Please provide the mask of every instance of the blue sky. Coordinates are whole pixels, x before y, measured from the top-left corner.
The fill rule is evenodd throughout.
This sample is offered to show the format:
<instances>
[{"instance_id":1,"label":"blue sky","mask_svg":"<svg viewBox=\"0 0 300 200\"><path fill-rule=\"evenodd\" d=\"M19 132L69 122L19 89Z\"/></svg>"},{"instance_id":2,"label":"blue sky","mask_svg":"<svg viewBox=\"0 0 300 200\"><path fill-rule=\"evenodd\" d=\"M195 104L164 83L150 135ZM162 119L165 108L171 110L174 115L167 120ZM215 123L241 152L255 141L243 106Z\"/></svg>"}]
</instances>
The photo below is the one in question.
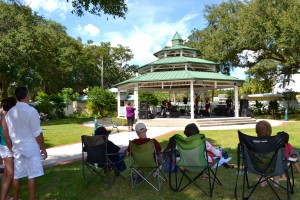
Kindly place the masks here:
<instances>
[{"instance_id":1,"label":"blue sky","mask_svg":"<svg viewBox=\"0 0 300 200\"><path fill-rule=\"evenodd\" d=\"M117 44L121 44L130 48L134 54L134 58L129 64L144 65L157 59L152 54L172 43L170 41L177 30L184 40L189 36L194 28L201 29L206 25L203 15L204 5L219 4L224 0L127 0L128 12L125 19L119 18L115 19L111 16L104 16L100 17L86 13L83 17L79 17L71 13L72 5L64 0L22 0L25 4L29 6L35 11L46 18L57 22L65 26L69 35L74 38L81 37L84 43L88 40L93 40L97 45L101 42L111 42L112 46L117 46ZM237 68L230 74L238 78L245 79L245 69ZM296 82L291 84L289 88L300 91L300 85ZM300 75L295 75L294 80L300 80Z\"/></svg>"},{"instance_id":2,"label":"blue sky","mask_svg":"<svg viewBox=\"0 0 300 200\"><path fill-rule=\"evenodd\" d=\"M88 40L92 40L96 43L105 42L111 42L112 46L117 46L117 44L121 44L130 48L134 54L134 58L129 64L144 65L157 59L152 55L167 45L171 45L170 41L177 30L184 40L189 36L194 28L199 29L205 27L206 23L203 17L203 12L205 5L218 4L223 0L127 0L128 12L126 19L118 18L115 19L111 16L104 16L100 17L86 13L83 17L79 17L71 13L71 4L66 2L66 0L22 0L29 6L47 19L50 19L64 25L67 29L67 33L74 38L81 37L84 43ZM231 74L233 76L244 79L244 69L237 69Z\"/></svg>"}]
</instances>

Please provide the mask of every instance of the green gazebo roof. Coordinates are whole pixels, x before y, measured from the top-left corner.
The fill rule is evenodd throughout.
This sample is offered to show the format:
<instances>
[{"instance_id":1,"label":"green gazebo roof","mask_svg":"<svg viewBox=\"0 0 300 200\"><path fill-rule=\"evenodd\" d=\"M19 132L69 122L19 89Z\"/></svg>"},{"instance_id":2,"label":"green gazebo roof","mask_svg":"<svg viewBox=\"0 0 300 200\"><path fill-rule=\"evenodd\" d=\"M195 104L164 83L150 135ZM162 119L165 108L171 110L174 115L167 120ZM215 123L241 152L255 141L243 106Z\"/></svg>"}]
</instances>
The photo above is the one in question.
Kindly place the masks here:
<instances>
[{"instance_id":1,"label":"green gazebo roof","mask_svg":"<svg viewBox=\"0 0 300 200\"><path fill-rule=\"evenodd\" d=\"M220 65L217 63L197 57L197 49L183 46L183 41L180 35L176 32L172 39L172 47L166 47L154 54L158 59L155 61L142 66L138 68L139 75L135 77L117 84L115 85L118 89L133 90L136 86L142 90L163 90L167 89L185 90L193 84L195 89L202 90L206 90L218 88L232 88L236 86L241 86L244 80L229 76L216 72L216 65Z\"/></svg>"},{"instance_id":2,"label":"green gazebo roof","mask_svg":"<svg viewBox=\"0 0 300 200\"><path fill-rule=\"evenodd\" d=\"M217 63L203 59L198 58L194 57L186 57L182 56L180 57L168 57L160 59L145 65L138 68L139 69L141 69L148 66L153 65L159 65L172 64L189 63L203 64L208 65L215 65L219 64Z\"/></svg>"},{"instance_id":3,"label":"green gazebo roof","mask_svg":"<svg viewBox=\"0 0 300 200\"><path fill-rule=\"evenodd\" d=\"M142 82L147 82L168 81L189 80L206 80L217 81L238 82L244 82L244 80L218 73L193 71L184 70L180 71L172 71L156 72L152 72L141 75L138 76L122 82L115 85L113 86L119 86L131 83Z\"/></svg>"}]
</instances>

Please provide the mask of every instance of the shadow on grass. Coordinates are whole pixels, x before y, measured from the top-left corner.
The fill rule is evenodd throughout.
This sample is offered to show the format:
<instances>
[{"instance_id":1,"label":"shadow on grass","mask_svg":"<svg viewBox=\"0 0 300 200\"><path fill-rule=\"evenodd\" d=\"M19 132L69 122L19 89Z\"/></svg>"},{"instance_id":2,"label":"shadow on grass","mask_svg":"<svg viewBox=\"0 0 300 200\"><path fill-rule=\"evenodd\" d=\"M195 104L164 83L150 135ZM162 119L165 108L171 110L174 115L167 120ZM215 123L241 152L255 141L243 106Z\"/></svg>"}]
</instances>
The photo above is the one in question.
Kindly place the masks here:
<instances>
[{"instance_id":1,"label":"shadow on grass","mask_svg":"<svg viewBox=\"0 0 300 200\"><path fill-rule=\"evenodd\" d=\"M130 179L122 179L121 177L117 177L113 185L110 189L106 189L101 182L92 182L88 187L83 186L82 172L80 160L72 163L45 169L45 175L37 179L37 199L51 200L56 199L69 199L76 200L87 199L91 200L102 199L141 199L145 200L156 199L170 199L174 200L189 199L234 199L234 187L237 175L236 174L236 170L226 169L224 167L220 167L218 171L218 176L223 186L216 185L213 195L213 198L206 196L193 185L191 185L181 192L175 192L169 189L168 181L163 183L161 191L157 192L147 184L143 184L138 188L131 188ZM262 188L258 187L252 199L260 199L264 196L264 200L273 199L272 191L268 188ZM27 199L27 188L26 190L27 180L22 180L21 194L20 199ZM296 185L295 189L295 194L292 195L292 199L299 199L299 186ZM129 177L129 168L127 168L124 176ZM199 182L205 186L206 180L199 179ZM256 180L256 176L251 176L250 180ZM299 182L299 175L296 178L296 184ZM242 184L238 184L239 192ZM240 174L238 179L242 180L242 176ZM128 159L126 159L127 167L128 165Z\"/></svg>"}]
</instances>

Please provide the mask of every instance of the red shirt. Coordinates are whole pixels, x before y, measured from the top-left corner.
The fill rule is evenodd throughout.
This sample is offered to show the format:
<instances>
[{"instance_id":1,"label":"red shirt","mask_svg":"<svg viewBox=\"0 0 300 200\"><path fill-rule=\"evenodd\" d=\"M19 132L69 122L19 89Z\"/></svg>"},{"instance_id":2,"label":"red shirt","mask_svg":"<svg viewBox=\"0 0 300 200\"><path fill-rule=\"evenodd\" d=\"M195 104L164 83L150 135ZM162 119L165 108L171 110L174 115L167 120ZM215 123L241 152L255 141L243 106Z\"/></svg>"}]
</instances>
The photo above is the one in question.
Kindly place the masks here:
<instances>
[{"instance_id":1,"label":"red shirt","mask_svg":"<svg viewBox=\"0 0 300 200\"><path fill-rule=\"evenodd\" d=\"M292 150L294 150L294 148L290 143L286 143L288 144L285 144L286 158L289 158L290 156L291 149Z\"/></svg>"},{"instance_id":2,"label":"red shirt","mask_svg":"<svg viewBox=\"0 0 300 200\"><path fill-rule=\"evenodd\" d=\"M155 148L156 152L160 152L161 151L161 147L157 140L156 139L144 138L140 138L132 140L133 143L137 145L145 144L146 143L150 141L151 140L153 140L155 145ZM126 151L130 152L130 149L128 145L128 150Z\"/></svg>"}]
</instances>

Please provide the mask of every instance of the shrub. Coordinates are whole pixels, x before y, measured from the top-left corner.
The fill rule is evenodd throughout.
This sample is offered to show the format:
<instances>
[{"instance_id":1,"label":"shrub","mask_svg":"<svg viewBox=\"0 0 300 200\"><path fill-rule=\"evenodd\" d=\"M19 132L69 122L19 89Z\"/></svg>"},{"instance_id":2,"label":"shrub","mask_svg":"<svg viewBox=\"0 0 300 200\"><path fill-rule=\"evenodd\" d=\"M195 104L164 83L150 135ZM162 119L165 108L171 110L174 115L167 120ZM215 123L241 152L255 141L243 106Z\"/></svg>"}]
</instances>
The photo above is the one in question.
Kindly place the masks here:
<instances>
[{"instance_id":1,"label":"shrub","mask_svg":"<svg viewBox=\"0 0 300 200\"><path fill-rule=\"evenodd\" d=\"M95 86L97 87L93 87L88 93L88 101L86 107L91 113L92 114L97 115L102 118L103 117L112 116L115 111L116 113L117 107L117 102L113 93L108 90Z\"/></svg>"}]
</instances>

